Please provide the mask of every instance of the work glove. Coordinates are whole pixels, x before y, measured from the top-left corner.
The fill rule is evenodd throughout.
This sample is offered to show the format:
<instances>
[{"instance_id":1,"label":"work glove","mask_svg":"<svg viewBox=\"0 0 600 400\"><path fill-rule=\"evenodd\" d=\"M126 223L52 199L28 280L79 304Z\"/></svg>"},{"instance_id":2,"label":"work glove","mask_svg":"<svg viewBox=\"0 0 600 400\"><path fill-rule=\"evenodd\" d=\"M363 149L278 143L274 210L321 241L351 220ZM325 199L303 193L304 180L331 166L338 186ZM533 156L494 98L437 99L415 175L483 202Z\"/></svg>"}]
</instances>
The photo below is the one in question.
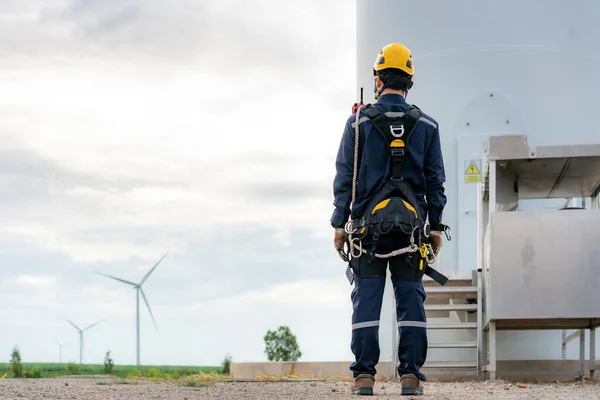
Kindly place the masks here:
<instances>
[{"instance_id":1,"label":"work glove","mask_svg":"<svg viewBox=\"0 0 600 400\"><path fill-rule=\"evenodd\" d=\"M431 231L429 237L429 242L433 250L435 255L439 254L440 249L441 251L442 243L442 232L438 231Z\"/></svg>"},{"instance_id":2,"label":"work glove","mask_svg":"<svg viewBox=\"0 0 600 400\"><path fill-rule=\"evenodd\" d=\"M348 235L344 228L336 228L334 235L334 244L337 251L340 257L344 262L348 262L348 254L345 249L345 244L347 244L349 249Z\"/></svg>"},{"instance_id":3,"label":"work glove","mask_svg":"<svg viewBox=\"0 0 600 400\"><path fill-rule=\"evenodd\" d=\"M447 240L451 240L450 233L449 235L450 229L447 225L440 224L436 227L442 228L442 230L431 230L429 236L429 242L435 255L438 255L442 247L442 234L445 234Z\"/></svg>"}]
</instances>

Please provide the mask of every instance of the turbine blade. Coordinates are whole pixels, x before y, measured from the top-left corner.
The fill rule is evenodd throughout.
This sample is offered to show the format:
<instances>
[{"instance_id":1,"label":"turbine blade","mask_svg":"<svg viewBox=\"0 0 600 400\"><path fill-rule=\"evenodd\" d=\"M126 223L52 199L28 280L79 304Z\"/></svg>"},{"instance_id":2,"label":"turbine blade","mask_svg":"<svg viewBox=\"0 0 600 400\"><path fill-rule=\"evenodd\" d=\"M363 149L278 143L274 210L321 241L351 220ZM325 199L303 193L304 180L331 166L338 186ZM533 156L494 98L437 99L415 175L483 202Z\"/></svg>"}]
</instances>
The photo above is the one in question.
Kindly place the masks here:
<instances>
[{"instance_id":1,"label":"turbine blade","mask_svg":"<svg viewBox=\"0 0 600 400\"><path fill-rule=\"evenodd\" d=\"M110 278L133 286L137 286L137 284L133 282L129 281L119 278L109 275L100 272L96 272L96 273Z\"/></svg>"},{"instance_id":2,"label":"turbine blade","mask_svg":"<svg viewBox=\"0 0 600 400\"><path fill-rule=\"evenodd\" d=\"M84 329L82 330L85 331L98 324L104 320L100 320L90 325Z\"/></svg>"},{"instance_id":3,"label":"turbine blade","mask_svg":"<svg viewBox=\"0 0 600 400\"><path fill-rule=\"evenodd\" d=\"M144 277L140 283L141 286L146 280L147 280L150 275L156 268L165 257L167 256L168 252L161 257L161 258L151 269Z\"/></svg>"},{"instance_id":4,"label":"turbine blade","mask_svg":"<svg viewBox=\"0 0 600 400\"><path fill-rule=\"evenodd\" d=\"M79 331L80 331L82 330L73 323L69 320L67 319L68 322Z\"/></svg>"},{"instance_id":5,"label":"turbine blade","mask_svg":"<svg viewBox=\"0 0 600 400\"><path fill-rule=\"evenodd\" d=\"M145 294L142 288L140 286L140 289L139 289L142 295L144 301L146 305L151 317L154 324L156 330L158 331L158 328L153 315L147 299Z\"/></svg>"}]
</instances>

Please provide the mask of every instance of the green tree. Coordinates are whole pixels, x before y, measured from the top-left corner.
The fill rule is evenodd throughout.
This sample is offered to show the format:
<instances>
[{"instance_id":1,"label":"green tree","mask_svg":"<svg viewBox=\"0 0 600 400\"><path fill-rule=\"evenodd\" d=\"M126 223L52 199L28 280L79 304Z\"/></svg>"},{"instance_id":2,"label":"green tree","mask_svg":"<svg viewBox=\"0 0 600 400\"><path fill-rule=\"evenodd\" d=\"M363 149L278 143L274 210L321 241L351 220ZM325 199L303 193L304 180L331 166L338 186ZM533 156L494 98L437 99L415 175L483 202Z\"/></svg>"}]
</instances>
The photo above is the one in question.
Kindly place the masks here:
<instances>
[{"instance_id":1,"label":"green tree","mask_svg":"<svg viewBox=\"0 0 600 400\"><path fill-rule=\"evenodd\" d=\"M266 345L265 352L269 361L297 361L302 355L295 335L293 334L288 326L281 326L275 331L268 330L264 337L265 345Z\"/></svg>"},{"instance_id":2,"label":"green tree","mask_svg":"<svg viewBox=\"0 0 600 400\"><path fill-rule=\"evenodd\" d=\"M230 374L230 367L232 360L231 356L229 355L227 355L224 359L222 363L221 369L223 374Z\"/></svg>"},{"instance_id":3,"label":"green tree","mask_svg":"<svg viewBox=\"0 0 600 400\"><path fill-rule=\"evenodd\" d=\"M112 373L112 371L114 364L112 358L110 358L110 351L107 351L107 352L104 359L104 371L107 375Z\"/></svg>"},{"instance_id":4,"label":"green tree","mask_svg":"<svg viewBox=\"0 0 600 400\"><path fill-rule=\"evenodd\" d=\"M11 354L11 361L10 359L12 373L15 378L21 378L23 374L23 367L21 361L21 357L19 349L15 346L12 351Z\"/></svg>"}]
</instances>

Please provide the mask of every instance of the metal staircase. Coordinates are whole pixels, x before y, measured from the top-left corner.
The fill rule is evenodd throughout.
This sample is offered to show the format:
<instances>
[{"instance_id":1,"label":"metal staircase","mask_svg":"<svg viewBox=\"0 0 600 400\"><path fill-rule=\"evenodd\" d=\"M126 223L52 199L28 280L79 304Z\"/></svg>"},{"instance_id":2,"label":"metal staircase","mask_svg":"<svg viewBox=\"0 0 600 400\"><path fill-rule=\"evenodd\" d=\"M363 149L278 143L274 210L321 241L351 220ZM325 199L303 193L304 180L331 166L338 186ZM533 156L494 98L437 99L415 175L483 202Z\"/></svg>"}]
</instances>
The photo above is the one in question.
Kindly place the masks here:
<instances>
[{"instance_id":1,"label":"metal staircase","mask_svg":"<svg viewBox=\"0 0 600 400\"><path fill-rule=\"evenodd\" d=\"M470 377L478 376L480 371L481 347L481 292L478 286L478 277L475 271L471 279L450 279L442 288L435 282L427 280L423 281L427 296L425 306L428 322L427 324L429 347L427 360L423 368L426 375L440 379L449 379L466 376Z\"/></svg>"}]
</instances>

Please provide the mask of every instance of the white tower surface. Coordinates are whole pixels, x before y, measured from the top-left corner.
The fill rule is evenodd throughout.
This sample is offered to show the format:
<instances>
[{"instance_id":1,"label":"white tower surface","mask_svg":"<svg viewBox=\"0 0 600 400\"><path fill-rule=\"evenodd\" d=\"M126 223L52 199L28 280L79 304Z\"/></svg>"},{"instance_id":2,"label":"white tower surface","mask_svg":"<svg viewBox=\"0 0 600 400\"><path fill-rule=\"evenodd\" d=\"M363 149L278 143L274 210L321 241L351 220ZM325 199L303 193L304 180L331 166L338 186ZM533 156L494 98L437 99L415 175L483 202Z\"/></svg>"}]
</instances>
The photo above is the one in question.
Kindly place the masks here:
<instances>
[{"instance_id":1,"label":"white tower surface","mask_svg":"<svg viewBox=\"0 0 600 400\"><path fill-rule=\"evenodd\" d=\"M415 74L414 85L406 100L416 105L439 123L446 170L448 202L442 220L451 227L452 241L444 240L442 254L433 267L451 278L471 278L478 265L479 248L477 222L478 184L464 182L469 160L482 160L488 135L526 134L529 146L576 145L600 142L600 132L595 128L600 88L600 23L600 1L519 0L491 1L444 0L416 1L394 0L357 0L357 99L363 86L366 102L374 102L372 68L379 49L391 42L401 42L413 51ZM561 359L561 330L551 331L498 331L497 336L498 360ZM392 333L395 328L393 293L388 277L380 330L381 361L392 361ZM519 202L519 208L561 208L568 199L551 199L546 201ZM578 349L576 345L568 347L568 358L578 358Z\"/></svg>"}]
</instances>

